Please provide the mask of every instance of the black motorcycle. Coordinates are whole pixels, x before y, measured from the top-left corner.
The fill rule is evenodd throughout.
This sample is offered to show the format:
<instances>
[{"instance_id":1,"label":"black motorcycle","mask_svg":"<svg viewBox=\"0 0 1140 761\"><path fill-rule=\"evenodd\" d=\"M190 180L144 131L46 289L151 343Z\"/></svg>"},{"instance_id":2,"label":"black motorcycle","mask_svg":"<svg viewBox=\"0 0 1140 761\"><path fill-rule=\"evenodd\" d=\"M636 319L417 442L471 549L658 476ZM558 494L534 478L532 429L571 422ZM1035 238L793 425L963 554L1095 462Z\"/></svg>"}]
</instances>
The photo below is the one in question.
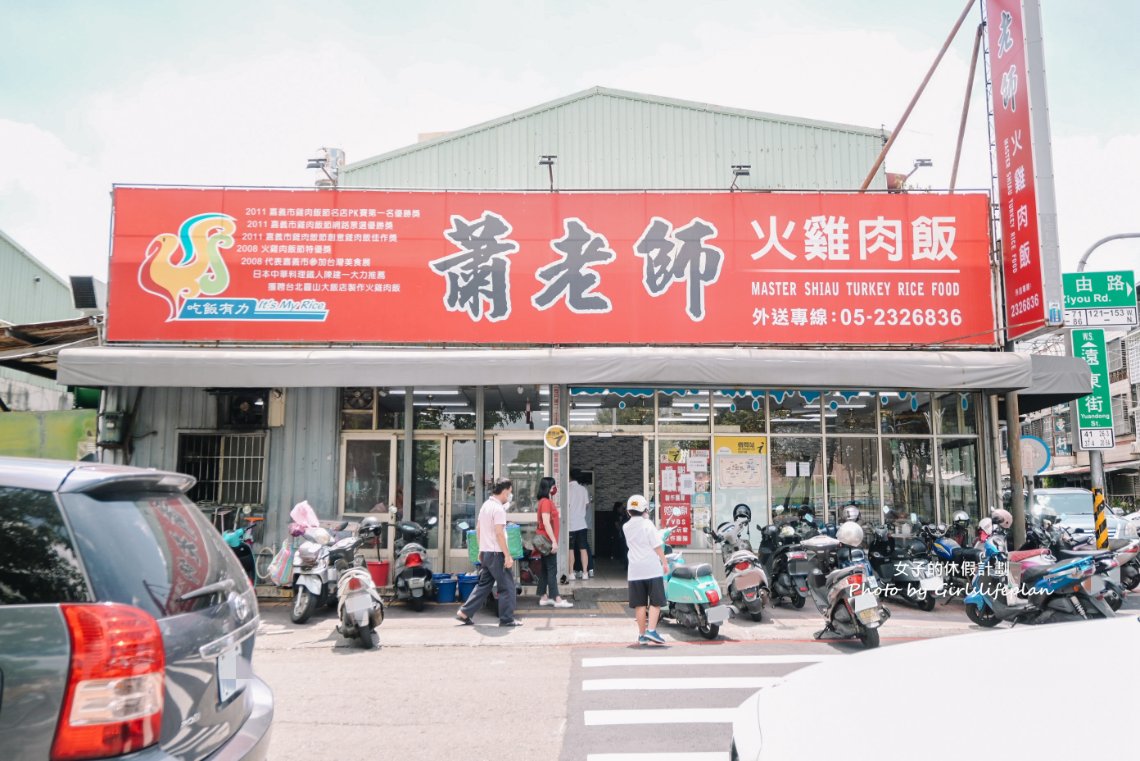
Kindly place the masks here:
<instances>
[{"instance_id":1,"label":"black motorcycle","mask_svg":"<svg viewBox=\"0 0 1140 761\"><path fill-rule=\"evenodd\" d=\"M928 545L919 537L896 537L887 526L879 526L874 529L869 546L870 563L885 592L915 605L924 611L932 611L944 586L944 581L940 570L933 559Z\"/></svg>"}]
</instances>

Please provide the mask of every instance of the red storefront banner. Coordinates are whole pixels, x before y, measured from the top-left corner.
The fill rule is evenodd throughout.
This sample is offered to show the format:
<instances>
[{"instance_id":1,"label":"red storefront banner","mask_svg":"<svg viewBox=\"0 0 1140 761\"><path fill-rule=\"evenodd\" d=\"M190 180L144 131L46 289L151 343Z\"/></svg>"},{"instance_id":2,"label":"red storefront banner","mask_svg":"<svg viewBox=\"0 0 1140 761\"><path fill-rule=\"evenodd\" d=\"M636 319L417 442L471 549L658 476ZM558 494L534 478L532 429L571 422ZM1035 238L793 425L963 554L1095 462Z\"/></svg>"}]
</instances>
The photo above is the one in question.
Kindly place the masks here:
<instances>
[{"instance_id":1,"label":"red storefront banner","mask_svg":"<svg viewBox=\"0 0 1140 761\"><path fill-rule=\"evenodd\" d=\"M672 546L687 546L691 544L692 512L691 497L693 490L686 492L682 486L682 479L688 473L685 463L660 463L660 489L659 524L662 529L673 529L666 543Z\"/></svg>"},{"instance_id":2,"label":"red storefront banner","mask_svg":"<svg viewBox=\"0 0 1140 761\"><path fill-rule=\"evenodd\" d=\"M656 344L992 346L997 342L989 254L988 198L985 194L512 193L136 188L115 188L108 331L110 341L331 343L568 344Z\"/></svg>"},{"instance_id":3,"label":"red storefront banner","mask_svg":"<svg viewBox=\"0 0 1140 761\"><path fill-rule=\"evenodd\" d=\"M1026 50L1021 0L987 0L987 29L989 49L1000 207L1007 332L1010 340L1038 331L1046 324L1047 308L1039 231L1032 129L1031 125Z\"/></svg>"}]
</instances>

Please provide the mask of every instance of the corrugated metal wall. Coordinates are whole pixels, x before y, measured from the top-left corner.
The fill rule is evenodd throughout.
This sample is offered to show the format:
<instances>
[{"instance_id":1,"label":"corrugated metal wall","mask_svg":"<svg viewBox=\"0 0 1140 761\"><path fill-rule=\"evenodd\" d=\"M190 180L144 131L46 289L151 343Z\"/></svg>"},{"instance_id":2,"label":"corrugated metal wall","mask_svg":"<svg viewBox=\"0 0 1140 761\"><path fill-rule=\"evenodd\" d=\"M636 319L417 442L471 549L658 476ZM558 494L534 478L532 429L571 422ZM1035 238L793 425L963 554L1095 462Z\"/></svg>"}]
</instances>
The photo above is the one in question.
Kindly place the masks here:
<instances>
[{"instance_id":1,"label":"corrugated metal wall","mask_svg":"<svg viewBox=\"0 0 1140 761\"><path fill-rule=\"evenodd\" d=\"M329 388L295 388L286 390L285 427L270 429L267 449L268 469L266 495L269 517L266 537L282 537L292 505L306 498L323 518L336 514L337 499L339 436L338 390ZM104 403L104 409L127 410L138 404L133 428L134 448L130 465L176 470L178 463L178 436L180 432L217 430L217 407L215 398L201 388L147 388L139 396L136 388L108 388ZM124 462L121 451L105 450L105 461Z\"/></svg>"},{"instance_id":2,"label":"corrugated metal wall","mask_svg":"<svg viewBox=\"0 0 1140 761\"><path fill-rule=\"evenodd\" d=\"M73 309L69 285L37 261L33 257L5 235L0 232L0 320L16 324L61 320L79 316L78 312Z\"/></svg>"},{"instance_id":3,"label":"corrugated metal wall","mask_svg":"<svg viewBox=\"0 0 1140 761\"><path fill-rule=\"evenodd\" d=\"M41 264L19 245L0 232L0 320L15 324L20 324L68 319L80 315L73 307L69 285ZM0 368L0 384L5 402L14 409L41 410L66 408L69 404L68 395L52 381L6 368Z\"/></svg>"},{"instance_id":4,"label":"corrugated metal wall","mask_svg":"<svg viewBox=\"0 0 1140 761\"><path fill-rule=\"evenodd\" d=\"M367 160L344 170L343 186L409 189L480 189L545 190L550 186L546 168L536 165L540 154L556 154L555 177L556 188L603 190L628 189L727 189L732 181L732 164L751 164L751 176L738 180L740 189L819 189L840 190L857 189L883 145L880 134L843 129L839 126L795 121L669 100L596 91L584 96L557 102L549 108L520 113L472 130ZM872 188L884 189L885 177L881 171Z\"/></svg>"}]
</instances>

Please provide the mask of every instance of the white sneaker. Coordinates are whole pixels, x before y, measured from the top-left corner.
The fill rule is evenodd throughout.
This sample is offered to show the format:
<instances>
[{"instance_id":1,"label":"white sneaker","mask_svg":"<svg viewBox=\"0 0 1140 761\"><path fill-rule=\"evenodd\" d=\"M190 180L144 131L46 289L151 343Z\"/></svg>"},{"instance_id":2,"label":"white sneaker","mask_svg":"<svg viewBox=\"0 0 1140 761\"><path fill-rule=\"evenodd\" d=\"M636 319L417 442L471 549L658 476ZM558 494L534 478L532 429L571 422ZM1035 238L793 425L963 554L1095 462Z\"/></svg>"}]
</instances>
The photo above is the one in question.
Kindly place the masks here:
<instances>
[{"instance_id":1,"label":"white sneaker","mask_svg":"<svg viewBox=\"0 0 1140 761\"><path fill-rule=\"evenodd\" d=\"M569 601L564 599L559 599L552 603L554 607L559 608L572 608L574 604Z\"/></svg>"},{"instance_id":2,"label":"white sneaker","mask_svg":"<svg viewBox=\"0 0 1140 761\"><path fill-rule=\"evenodd\" d=\"M575 580L582 580L583 576L582 572L575 572L574 577Z\"/></svg>"},{"instance_id":3,"label":"white sneaker","mask_svg":"<svg viewBox=\"0 0 1140 761\"><path fill-rule=\"evenodd\" d=\"M557 607L557 603L554 601L547 598L543 598L539 600L539 606L553 606Z\"/></svg>"},{"instance_id":4,"label":"white sneaker","mask_svg":"<svg viewBox=\"0 0 1140 761\"><path fill-rule=\"evenodd\" d=\"M588 576L590 578L594 578L594 571L592 568L590 571L589 569Z\"/></svg>"}]
</instances>

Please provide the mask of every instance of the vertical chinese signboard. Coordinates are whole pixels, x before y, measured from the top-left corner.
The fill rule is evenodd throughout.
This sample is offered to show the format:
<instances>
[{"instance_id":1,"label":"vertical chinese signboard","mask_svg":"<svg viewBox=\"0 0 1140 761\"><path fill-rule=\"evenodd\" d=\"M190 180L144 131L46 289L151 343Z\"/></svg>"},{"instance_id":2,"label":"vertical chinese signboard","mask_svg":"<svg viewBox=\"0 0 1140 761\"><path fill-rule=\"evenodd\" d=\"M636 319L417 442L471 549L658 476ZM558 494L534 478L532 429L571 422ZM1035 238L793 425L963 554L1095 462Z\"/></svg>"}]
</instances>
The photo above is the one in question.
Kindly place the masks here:
<instances>
[{"instance_id":1,"label":"vertical chinese signboard","mask_svg":"<svg viewBox=\"0 0 1140 761\"><path fill-rule=\"evenodd\" d=\"M996 152L1008 340L1027 337L1062 322L1062 297L1053 187L1051 149L1041 54L1038 0L1013 0L987 0L986 7Z\"/></svg>"},{"instance_id":2,"label":"vertical chinese signboard","mask_svg":"<svg viewBox=\"0 0 1140 761\"><path fill-rule=\"evenodd\" d=\"M1077 416L1078 440L1081 449L1112 449L1115 445L1109 377L1104 331L1100 329L1080 329L1072 331L1072 351L1074 356L1085 360L1091 370L1092 392L1076 401Z\"/></svg>"},{"instance_id":3,"label":"vertical chinese signboard","mask_svg":"<svg viewBox=\"0 0 1140 761\"><path fill-rule=\"evenodd\" d=\"M659 515L661 528L669 528L674 529L667 541L670 545L683 546L691 545L692 509L692 497L695 491L694 476L688 470L685 464L680 462L662 462L660 466L660 500Z\"/></svg>"}]
</instances>

